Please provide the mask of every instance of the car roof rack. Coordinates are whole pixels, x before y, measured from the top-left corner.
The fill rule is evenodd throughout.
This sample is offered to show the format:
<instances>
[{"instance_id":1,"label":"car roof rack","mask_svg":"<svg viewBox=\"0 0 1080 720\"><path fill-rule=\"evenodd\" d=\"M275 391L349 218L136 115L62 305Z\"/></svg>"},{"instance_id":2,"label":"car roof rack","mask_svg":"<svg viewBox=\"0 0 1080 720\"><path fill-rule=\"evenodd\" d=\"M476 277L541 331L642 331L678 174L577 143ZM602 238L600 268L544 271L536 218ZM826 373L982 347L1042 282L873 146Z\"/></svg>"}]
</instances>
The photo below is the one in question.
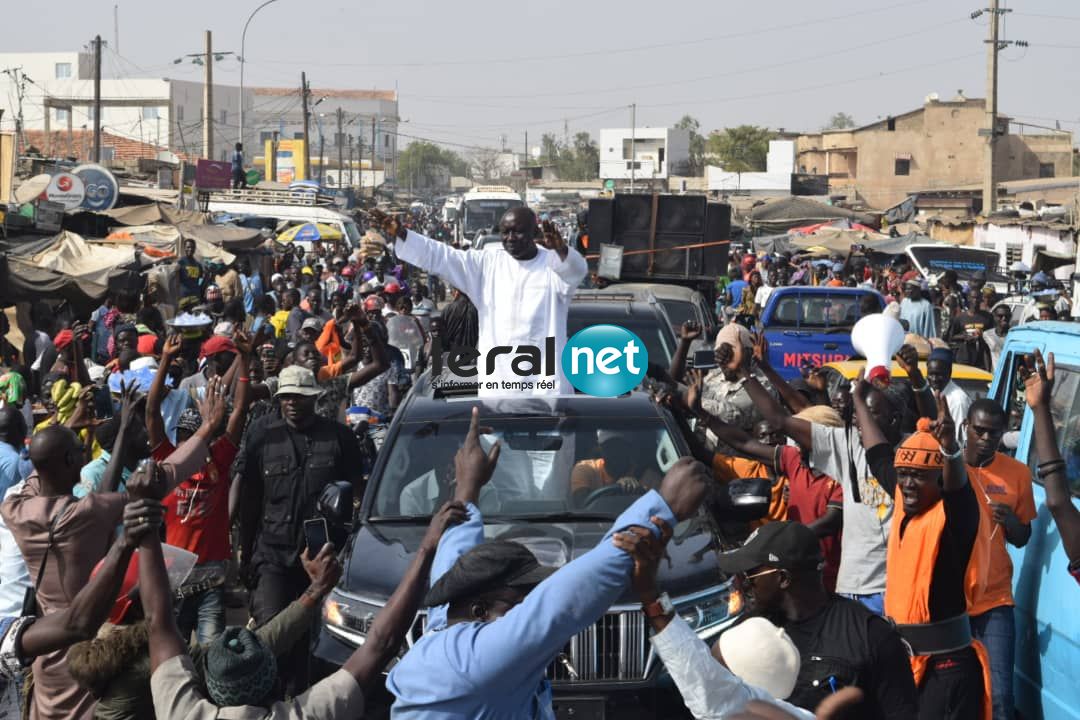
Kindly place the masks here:
<instances>
[{"instance_id":1,"label":"car roof rack","mask_svg":"<svg viewBox=\"0 0 1080 720\"><path fill-rule=\"evenodd\" d=\"M310 190L297 189L283 190L248 188L250 189L223 189L202 191L209 201L252 204L301 206L306 207L332 207L336 205L336 199L332 196Z\"/></svg>"}]
</instances>

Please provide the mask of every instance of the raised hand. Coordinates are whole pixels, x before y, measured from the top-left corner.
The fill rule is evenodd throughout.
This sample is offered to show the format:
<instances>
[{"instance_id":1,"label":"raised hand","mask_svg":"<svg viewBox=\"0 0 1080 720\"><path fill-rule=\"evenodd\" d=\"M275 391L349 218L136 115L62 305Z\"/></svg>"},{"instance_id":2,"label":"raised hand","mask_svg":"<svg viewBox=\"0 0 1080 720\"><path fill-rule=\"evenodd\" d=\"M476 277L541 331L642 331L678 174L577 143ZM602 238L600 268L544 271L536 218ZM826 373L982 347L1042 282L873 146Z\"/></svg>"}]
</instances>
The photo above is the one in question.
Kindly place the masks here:
<instances>
[{"instance_id":1,"label":"raised hand","mask_svg":"<svg viewBox=\"0 0 1080 720\"><path fill-rule=\"evenodd\" d=\"M69 428L77 431L95 426L97 423L95 419L94 406L93 404L96 387L91 386L83 389L80 393L77 399L74 411L66 424Z\"/></svg>"},{"instance_id":2,"label":"raised hand","mask_svg":"<svg viewBox=\"0 0 1080 720\"><path fill-rule=\"evenodd\" d=\"M763 366L769 363L768 351L769 345L764 333L760 332L754 336L753 353L753 358L757 364Z\"/></svg>"},{"instance_id":3,"label":"raised hand","mask_svg":"<svg viewBox=\"0 0 1080 720\"><path fill-rule=\"evenodd\" d=\"M956 437L956 427L943 394L939 392L934 392L937 408L937 419L931 423L931 432L939 442L944 453L951 455L955 453L958 449Z\"/></svg>"},{"instance_id":4,"label":"raised hand","mask_svg":"<svg viewBox=\"0 0 1080 720\"><path fill-rule=\"evenodd\" d=\"M567 251L567 245L559 232L551 222L544 220L541 225L541 230L542 236L540 244L549 249L557 252L563 257Z\"/></svg>"},{"instance_id":5,"label":"raised hand","mask_svg":"<svg viewBox=\"0 0 1080 720\"><path fill-rule=\"evenodd\" d=\"M161 365L169 365L181 353L183 339L179 333L172 333L166 339L163 345L162 350Z\"/></svg>"},{"instance_id":6,"label":"raised hand","mask_svg":"<svg viewBox=\"0 0 1080 720\"><path fill-rule=\"evenodd\" d=\"M452 500L447 502L437 511L433 515L424 537L421 542L421 547L434 551L438 546L440 540L445 531L450 527L464 522L467 517L467 511L464 502Z\"/></svg>"},{"instance_id":7,"label":"raised hand","mask_svg":"<svg viewBox=\"0 0 1080 720\"><path fill-rule=\"evenodd\" d=\"M683 323L680 327L679 334L680 340L691 342L699 338L702 333L702 328L700 324L691 320Z\"/></svg>"},{"instance_id":8,"label":"raised hand","mask_svg":"<svg viewBox=\"0 0 1080 720\"><path fill-rule=\"evenodd\" d=\"M691 413L695 415L700 414L702 407L703 386L705 375L701 370L695 369L688 370L688 383L685 401L687 407Z\"/></svg>"},{"instance_id":9,"label":"raised hand","mask_svg":"<svg viewBox=\"0 0 1080 720\"><path fill-rule=\"evenodd\" d=\"M156 501L160 501L164 496L166 491L166 481L163 473L158 467L157 462L150 457L141 462L125 483L128 495L133 500L147 499Z\"/></svg>"},{"instance_id":10,"label":"raised hand","mask_svg":"<svg viewBox=\"0 0 1080 720\"><path fill-rule=\"evenodd\" d=\"M631 582L633 588L643 603L652 603L659 595L656 580L660 560L665 556L665 547L672 534L671 528L659 517L653 516L650 521L660 530L661 535L658 539L650 529L632 525L628 530L613 534L612 541L615 546L631 555L635 561Z\"/></svg>"},{"instance_id":11,"label":"raised hand","mask_svg":"<svg viewBox=\"0 0 1080 720\"><path fill-rule=\"evenodd\" d=\"M158 500L149 498L141 498L136 500L132 500L125 505L123 513L123 541L130 547L137 547L144 536L152 532L156 533L162 524L164 517L164 507Z\"/></svg>"},{"instance_id":12,"label":"raised hand","mask_svg":"<svg viewBox=\"0 0 1080 720\"><path fill-rule=\"evenodd\" d=\"M705 497L712 478L711 474L704 464L688 456L684 456L678 459L667 472L661 482L660 493L677 520L685 520L696 514Z\"/></svg>"},{"instance_id":13,"label":"raised hand","mask_svg":"<svg viewBox=\"0 0 1080 720\"><path fill-rule=\"evenodd\" d=\"M380 230L391 238L396 238L401 240L405 240L407 235L407 229L397 216L391 216L377 209L372 209L369 213L373 226Z\"/></svg>"},{"instance_id":14,"label":"raised hand","mask_svg":"<svg viewBox=\"0 0 1080 720\"><path fill-rule=\"evenodd\" d=\"M337 584L343 572L342 566L334 552L334 546L330 543L326 543L313 559L310 555L310 548L306 548L300 558L303 567L311 582L308 593L316 598L325 597Z\"/></svg>"},{"instance_id":15,"label":"raised hand","mask_svg":"<svg viewBox=\"0 0 1080 720\"><path fill-rule=\"evenodd\" d=\"M140 411L144 408L140 403L141 398L138 387L138 383L133 382L131 385L127 385L121 379L121 427L126 427L136 420L145 420L145 416L139 417Z\"/></svg>"},{"instance_id":16,"label":"raised hand","mask_svg":"<svg viewBox=\"0 0 1080 720\"><path fill-rule=\"evenodd\" d=\"M224 419L227 408L226 395L226 389L221 377L215 376L208 381L203 397L197 403L198 409L204 425L209 427L212 432L219 427Z\"/></svg>"},{"instance_id":17,"label":"raised hand","mask_svg":"<svg viewBox=\"0 0 1080 720\"><path fill-rule=\"evenodd\" d=\"M915 347L909 344L905 344L899 350L894 357L900 368L911 377L913 371L921 373L919 367L919 361L918 352Z\"/></svg>"},{"instance_id":18,"label":"raised hand","mask_svg":"<svg viewBox=\"0 0 1080 720\"><path fill-rule=\"evenodd\" d=\"M463 445L455 455L454 465L457 488L455 499L464 502L477 502L480 490L490 479L496 466L500 452L500 443L496 442L486 454L479 442L480 428L478 422L479 411L475 406L472 410L470 426Z\"/></svg>"},{"instance_id":19,"label":"raised hand","mask_svg":"<svg viewBox=\"0 0 1080 720\"><path fill-rule=\"evenodd\" d=\"M1053 353L1049 353L1045 361L1040 350L1035 348L1033 355L1035 372L1028 371L1025 380L1025 390L1026 402L1033 410L1040 407L1049 407L1053 388L1055 373L1055 362Z\"/></svg>"},{"instance_id":20,"label":"raised hand","mask_svg":"<svg viewBox=\"0 0 1080 720\"><path fill-rule=\"evenodd\" d=\"M250 356L252 353L255 346L253 338L248 334L243 331L238 329L233 334L233 341L238 350L245 356Z\"/></svg>"}]
</instances>

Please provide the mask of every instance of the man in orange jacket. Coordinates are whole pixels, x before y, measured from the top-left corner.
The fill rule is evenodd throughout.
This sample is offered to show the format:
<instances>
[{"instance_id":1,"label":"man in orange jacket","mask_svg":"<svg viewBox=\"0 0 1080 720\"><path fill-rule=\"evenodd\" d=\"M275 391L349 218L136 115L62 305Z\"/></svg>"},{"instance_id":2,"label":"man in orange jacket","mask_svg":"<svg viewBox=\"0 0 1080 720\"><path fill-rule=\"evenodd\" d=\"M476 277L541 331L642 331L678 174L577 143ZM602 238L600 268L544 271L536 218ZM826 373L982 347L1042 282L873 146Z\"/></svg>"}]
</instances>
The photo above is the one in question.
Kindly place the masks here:
<instances>
[{"instance_id":1,"label":"man in orange jacket","mask_svg":"<svg viewBox=\"0 0 1080 720\"><path fill-rule=\"evenodd\" d=\"M921 719L991 719L989 660L984 647L972 638L967 609L970 601L985 591L988 542L980 537L981 508L967 477L962 451L956 441L955 425L943 396L937 394L937 421L920 418L916 432L901 444L894 455L896 511L893 515L887 549L885 611L912 649L912 669L919 692ZM863 437L864 443L873 443L875 438Z\"/></svg>"}]
</instances>

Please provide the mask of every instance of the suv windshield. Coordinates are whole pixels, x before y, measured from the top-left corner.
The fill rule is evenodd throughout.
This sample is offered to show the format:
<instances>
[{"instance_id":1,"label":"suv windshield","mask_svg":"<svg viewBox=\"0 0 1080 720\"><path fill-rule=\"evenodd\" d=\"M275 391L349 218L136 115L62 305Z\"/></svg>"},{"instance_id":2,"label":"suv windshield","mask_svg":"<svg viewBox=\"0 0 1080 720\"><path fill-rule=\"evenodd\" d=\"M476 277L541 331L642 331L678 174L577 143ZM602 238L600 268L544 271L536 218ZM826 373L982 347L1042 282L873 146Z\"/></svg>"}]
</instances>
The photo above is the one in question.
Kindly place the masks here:
<instances>
[{"instance_id":1,"label":"suv windshield","mask_svg":"<svg viewBox=\"0 0 1080 720\"><path fill-rule=\"evenodd\" d=\"M582 305L571 304L567 320L567 337L569 338L584 328L599 324L612 324L622 327L638 336L646 347L649 362L668 368L675 351L669 338L672 332L671 328L660 324L654 316L617 314L622 308L613 308L610 318L600 319L592 315L576 311L576 307L582 307Z\"/></svg>"},{"instance_id":2,"label":"suv windshield","mask_svg":"<svg viewBox=\"0 0 1080 720\"><path fill-rule=\"evenodd\" d=\"M481 493L479 506L487 518L518 518L584 515L614 518L646 490L657 488L664 473L678 458L678 449L664 422L658 416L625 418L589 417L482 417L481 423L492 431L480 438L485 450L497 439L501 442L501 452L494 476ZM469 428L468 413L456 418L439 421L401 423L384 466L371 513L373 520L427 516L452 496L453 460Z\"/></svg>"}]
</instances>

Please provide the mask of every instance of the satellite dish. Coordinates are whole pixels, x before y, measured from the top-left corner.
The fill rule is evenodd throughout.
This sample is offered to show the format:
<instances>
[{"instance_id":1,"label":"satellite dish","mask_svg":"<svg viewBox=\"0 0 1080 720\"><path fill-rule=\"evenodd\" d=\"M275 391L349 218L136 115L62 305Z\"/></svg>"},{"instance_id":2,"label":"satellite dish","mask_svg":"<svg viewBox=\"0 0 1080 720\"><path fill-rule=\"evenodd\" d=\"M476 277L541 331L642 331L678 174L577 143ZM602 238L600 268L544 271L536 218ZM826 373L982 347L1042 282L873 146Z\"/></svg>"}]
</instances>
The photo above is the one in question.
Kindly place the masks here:
<instances>
[{"instance_id":1,"label":"satellite dish","mask_svg":"<svg viewBox=\"0 0 1080 720\"><path fill-rule=\"evenodd\" d=\"M15 203L20 205L34 201L37 198L47 189L52 177L48 174L40 174L23 182L14 192Z\"/></svg>"}]
</instances>

